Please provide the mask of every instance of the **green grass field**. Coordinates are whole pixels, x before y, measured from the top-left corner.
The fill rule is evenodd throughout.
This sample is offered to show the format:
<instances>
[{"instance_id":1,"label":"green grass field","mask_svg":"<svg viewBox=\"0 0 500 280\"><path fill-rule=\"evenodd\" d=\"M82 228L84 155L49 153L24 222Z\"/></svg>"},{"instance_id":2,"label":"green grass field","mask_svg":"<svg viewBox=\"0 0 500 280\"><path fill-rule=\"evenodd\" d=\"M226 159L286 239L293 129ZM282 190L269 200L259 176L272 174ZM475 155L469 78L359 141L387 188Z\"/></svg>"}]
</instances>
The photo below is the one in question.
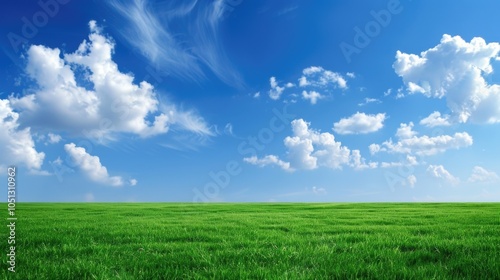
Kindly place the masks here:
<instances>
[{"instance_id":1,"label":"green grass field","mask_svg":"<svg viewBox=\"0 0 500 280\"><path fill-rule=\"evenodd\" d=\"M19 203L17 207L16 238L16 273L9 273L6 261L2 262L1 279L272 279L339 279L358 278L381 279L500 279L500 203L439 204L391 203L365 204L309 204L301 203L279 204L257 204L105 203L86 204L82 203ZM8 252L8 228L3 225L4 261Z\"/></svg>"}]
</instances>

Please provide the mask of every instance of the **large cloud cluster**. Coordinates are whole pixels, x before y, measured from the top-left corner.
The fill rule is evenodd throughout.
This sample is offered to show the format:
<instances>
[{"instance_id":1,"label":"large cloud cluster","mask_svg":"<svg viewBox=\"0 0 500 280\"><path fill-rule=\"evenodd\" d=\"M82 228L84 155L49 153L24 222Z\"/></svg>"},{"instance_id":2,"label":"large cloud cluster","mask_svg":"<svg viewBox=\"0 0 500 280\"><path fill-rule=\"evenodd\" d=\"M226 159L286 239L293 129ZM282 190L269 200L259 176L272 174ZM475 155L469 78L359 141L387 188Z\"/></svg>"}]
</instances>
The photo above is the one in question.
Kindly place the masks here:
<instances>
[{"instance_id":1,"label":"large cloud cluster","mask_svg":"<svg viewBox=\"0 0 500 280\"><path fill-rule=\"evenodd\" d=\"M95 21L91 21L89 40L82 43L74 53L64 54L57 48L51 48L41 45L33 45L28 49L26 57L26 72L35 85L25 89L26 94L20 96L13 94L7 99L0 99L0 126L2 130L0 141L2 158L0 165L15 164L23 164L32 170L41 170L45 154L36 150L32 134L47 136L48 143L58 143L63 138L58 134L64 134L70 137L84 137L104 141L112 141L116 135L125 133L137 135L142 138L167 133L171 127L175 126L182 130L202 135L213 135L202 117L193 111L182 111L174 104L161 98L152 85L144 81L138 83L131 74L121 72L112 58L115 46L111 38L104 36Z\"/></svg>"},{"instance_id":2,"label":"large cloud cluster","mask_svg":"<svg viewBox=\"0 0 500 280\"><path fill-rule=\"evenodd\" d=\"M377 166L375 163L367 163L361 155L359 150L351 150L340 142L336 141L335 136L327 132L320 132L310 128L310 124L302 119L296 119L291 122L293 135L285 138L283 142L287 150L287 157L289 161L282 161L278 156L272 155L268 155L260 159L256 157L245 158L246 162L256 165L263 166L272 164L280 166L282 169L290 171L298 169L307 170L311 170L320 167L326 167L334 169L340 169L344 166L349 166L356 169L373 168Z\"/></svg>"},{"instance_id":3,"label":"large cloud cluster","mask_svg":"<svg viewBox=\"0 0 500 280\"><path fill-rule=\"evenodd\" d=\"M486 81L485 77L493 73L493 67L491 62L499 59L500 43L486 43L484 39L477 37L467 42L459 36L452 36L445 34L438 45L419 54L409 54L398 51L396 55L396 60L393 65L395 72L402 78L410 93L420 93L428 97L437 98L445 98L448 107L451 112L450 121L435 113L422 121L430 126L447 125L449 121L463 123L467 122L480 123L495 123L500 122L500 84L490 84Z\"/></svg>"}]
</instances>

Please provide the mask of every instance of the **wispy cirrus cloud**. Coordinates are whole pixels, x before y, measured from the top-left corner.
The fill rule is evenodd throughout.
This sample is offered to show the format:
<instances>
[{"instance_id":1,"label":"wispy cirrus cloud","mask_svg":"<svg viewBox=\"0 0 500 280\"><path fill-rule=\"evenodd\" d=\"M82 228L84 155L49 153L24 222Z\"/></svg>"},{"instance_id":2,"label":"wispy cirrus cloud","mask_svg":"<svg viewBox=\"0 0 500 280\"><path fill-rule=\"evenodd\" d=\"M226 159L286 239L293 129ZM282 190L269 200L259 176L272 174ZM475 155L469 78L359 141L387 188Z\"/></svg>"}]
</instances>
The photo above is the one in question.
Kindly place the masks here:
<instances>
[{"instance_id":1,"label":"wispy cirrus cloud","mask_svg":"<svg viewBox=\"0 0 500 280\"><path fill-rule=\"evenodd\" d=\"M206 77L201 66L207 66L222 82L235 87L242 87L244 83L242 78L233 66L226 54L218 36L218 29L229 7L222 0L212 1L158 1L136 0L131 1L111 0L106 2L121 16L125 23L119 32L125 41L137 50L155 66L166 70L169 74L184 79L197 81Z\"/></svg>"}]
</instances>

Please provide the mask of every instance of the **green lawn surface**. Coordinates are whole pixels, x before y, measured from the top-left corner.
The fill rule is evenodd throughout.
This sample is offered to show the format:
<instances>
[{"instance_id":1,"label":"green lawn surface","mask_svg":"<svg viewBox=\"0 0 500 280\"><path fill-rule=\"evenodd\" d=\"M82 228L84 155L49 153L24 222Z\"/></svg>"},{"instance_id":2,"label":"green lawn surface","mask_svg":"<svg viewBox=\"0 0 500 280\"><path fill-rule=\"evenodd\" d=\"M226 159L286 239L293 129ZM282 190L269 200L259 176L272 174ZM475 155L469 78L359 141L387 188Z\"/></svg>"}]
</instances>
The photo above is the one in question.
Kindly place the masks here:
<instances>
[{"instance_id":1,"label":"green lawn surface","mask_svg":"<svg viewBox=\"0 0 500 280\"><path fill-rule=\"evenodd\" d=\"M1 279L266 279L500 279L500 203L254 203L228 203L206 204L172 203L17 203L16 208L16 273L9 272L7 262L9 229L7 220L1 232L4 254L0 275ZM4 202L5 215L7 219L7 205Z\"/></svg>"}]
</instances>

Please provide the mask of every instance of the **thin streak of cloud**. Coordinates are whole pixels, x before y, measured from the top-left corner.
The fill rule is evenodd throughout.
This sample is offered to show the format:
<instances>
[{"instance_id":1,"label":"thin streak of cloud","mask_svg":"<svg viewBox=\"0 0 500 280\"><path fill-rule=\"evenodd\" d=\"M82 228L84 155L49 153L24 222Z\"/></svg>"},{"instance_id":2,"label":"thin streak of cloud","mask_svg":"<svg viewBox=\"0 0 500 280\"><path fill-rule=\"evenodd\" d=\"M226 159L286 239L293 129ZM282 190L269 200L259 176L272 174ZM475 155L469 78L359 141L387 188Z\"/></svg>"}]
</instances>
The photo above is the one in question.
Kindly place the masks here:
<instances>
[{"instance_id":1,"label":"thin streak of cloud","mask_svg":"<svg viewBox=\"0 0 500 280\"><path fill-rule=\"evenodd\" d=\"M227 6L220 0L211 2L193 1L161 1L154 4L146 0L123 1L119 0L108 0L107 2L126 22L119 32L126 41L159 69L165 69L168 73L181 79L199 81L206 78L205 74L202 69L202 64L207 67L223 82L234 87L242 88L244 83L242 78L232 65L223 48L218 37L218 30L226 12ZM175 25L180 28L173 31L171 27Z\"/></svg>"},{"instance_id":2,"label":"thin streak of cloud","mask_svg":"<svg viewBox=\"0 0 500 280\"><path fill-rule=\"evenodd\" d=\"M291 6L284 9L278 12L278 16L281 16L289 13L294 11L294 10L298 9L299 6L297 5L293 5L295 6Z\"/></svg>"}]
</instances>

